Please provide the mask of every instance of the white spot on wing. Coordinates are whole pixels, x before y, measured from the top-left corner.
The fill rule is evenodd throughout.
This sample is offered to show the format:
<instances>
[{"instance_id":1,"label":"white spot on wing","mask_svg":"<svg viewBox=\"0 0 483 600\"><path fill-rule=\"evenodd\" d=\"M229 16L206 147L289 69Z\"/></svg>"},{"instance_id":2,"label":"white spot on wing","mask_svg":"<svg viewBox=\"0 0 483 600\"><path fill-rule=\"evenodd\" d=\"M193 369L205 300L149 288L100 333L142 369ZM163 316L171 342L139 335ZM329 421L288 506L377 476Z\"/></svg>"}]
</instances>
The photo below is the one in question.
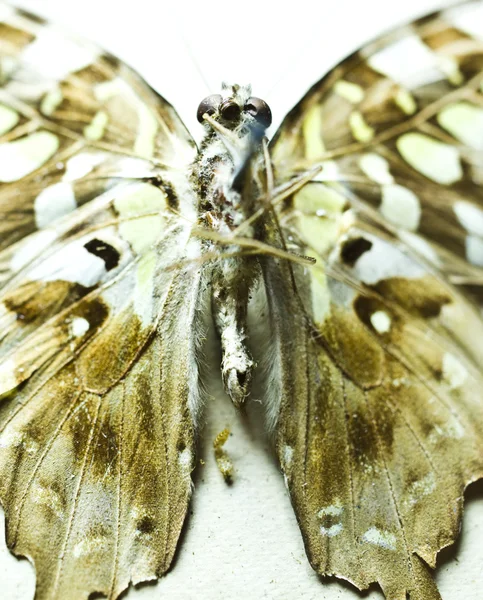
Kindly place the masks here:
<instances>
[{"instance_id":1,"label":"white spot on wing","mask_svg":"<svg viewBox=\"0 0 483 600\"><path fill-rule=\"evenodd\" d=\"M50 246L57 236L54 230L45 230L29 237L20 247L13 256L10 265L11 270L15 273L28 264L45 249Z\"/></svg>"},{"instance_id":2,"label":"white spot on wing","mask_svg":"<svg viewBox=\"0 0 483 600\"><path fill-rule=\"evenodd\" d=\"M450 185L460 180L464 174L461 166L459 152L454 146L444 143L424 134L412 132L400 136L396 143L398 150L405 161L422 174L436 182L445 185Z\"/></svg>"},{"instance_id":3,"label":"white spot on wing","mask_svg":"<svg viewBox=\"0 0 483 600\"><path fill-rule=\"evenodd\" d=\"M141 103L139 103L138 110L138 119L139 119L137 136L134 147L134 152L140 156L145 158L149 158L153 157L155 139L158 127L157 121L152 111L148 107Z\"/></svg>"},{"instance_id":4,"label":"white spot on wing","mask_svg":"<svg viewBox=\"0 0 483 600\"><path fill-rule=\"evenodd\" d=\"M372 527L366 531L362 537L363 541L380 547L389 550L396 550L396 543L397 541L395 535L387 531L382 531L375 527Z\"/></svg>"},{"instance_id":5,"label":"white spot on wing","mask_svg":"<svg viewBox=\"0 0 483 600\"><path fill-rule=\"evenodd\" d=\"M417 110L417 105L415 100L412 94L407 90L401 87L396 94L395 98L395 102L399 107L405 114L410 115L414 114Z\"/></svg>"},{"instance_id":6,"label":"white spot on wing","mask_svg":"<svg viewBox=\"0 0 483 600\"><path fill-rule=\"evenodd\" d=\"M451 389L456 389L461 387L466 381L468 377L468 372L465 366L451 353L448 352L443 355L442 368L443 378L447 383Z\"/></svg>"},{"instance_id":7,"label":"white spot on wing","mask_svg":"<svg viewBox=\"0 0 483 600\"><path fill-rule=\"evenodd\" d=\"M337 504L333 504L322 508L318 511L317 516L320 519L324 519L329 518L329 522L332 517L340 517L343 512L343 508ZM323 536L328 537L334 537L342 532L343 528L343 524L339 520L339 522L332 524L326 523L327 526L323 525L320 526L320 532Z\"/></svg>"},{"instance_id":8,"label":"white spot on wing","mask_svg":"<svg viewBox=\"0 0 483 600\"><path fill-rule=\"evenodd\" d=\"M371 67L407 88L412 89L422 85L441 80L444 76L439 67L435 55L421 40L417 35L413 34L394 42L372 55L368 61Z\"/></svg>"},{"instance_id":9,"label":"white spot on wing","mask_svg":"<svg viewBox=\"0 0 483 600\"><path fill-rule=\"evenodd\" d=\"M11 130L19 121L19 115L16 111L9 107L2 104L0 104L0 135L4 134Z\"/></svg>"},{"instance_id":10,"label":"white spot on wing","mask_svg":"<svg viewBox=\"0 0 483 600\"><path fill-rule=\"evenodd\" d=\"M364 89L359 85L342 79L338 81L334 84L334 89L335 93L344 98L350 102L356 104L362 101L364 97Z\"/></svg>"},{"instance_id":11,"label":"white spot on wing","mask_svg":"<svg viewBox=\"0 0 483 600\"><path fill-rule=\"evenodd\" d=\"M317 514L318 517L321 518L328 516L339 516L343 513L343 509L341 506L335 505L328 505L328 506L321 508Z\"/></svg>"},{"instance_id":12,"label":"white spot on wing","mask_svg":"<svg viewBox=\"0 0 483 600\"><path fill-rule=\"evenodd\" d=\"M334 537L342 532L343 528L343 527L342 523L338 523L336 524L331 526L327 528L323 526L320 527L320 532L323 536L328 537Z\"/></svg>"},{"instance_id":13,"label":"white spot on wing","mask_svg":"<svg viewBox=\"0 0 483 600\"><path fill-rule=\"evenodd\" d=\"M409 506L413 506L426 496L432 493L436 488L436 482L434 473L430 471L430 473L421 479L413 482L409 490L408 495L407 503Z\"/></svg>"},{"instance_id":14,"label":"white spot on wing","mask_svg":"<svg viewBox=\"0 0 483 600\"><path fill-rule=\"evenodd\" d=\"M161 212L166 206L166 197L163 191L157 187L147 183L137 183L128 186L117 195L114 205L116 209L122 217L127 217L133 215L139 215L145 213Z\"/></svg>"},{"instance_id":15,"label":"white spot on wing","mask_svg":"<svg viewBox=\"0 0 483 600\"><path fill-rule=\"evenodd\" d=\"M457 201L454 205L453 209L461 226L465 228L467 232L483 237L483 211L478 207L466 201Z\"/></svg>"},{"instance_id":16,"label":"white spot on wing","mask_svg":"<svg viewBox=\"0 0 483 600\"><path fill-rule=\"evenodd\" d=\"M467 236L465 241L466 253L468 261L472 264L476 266L483 267L483 240L479 237L470 235Z\"/></svg>"},{"instance_id":17,"label":"white spot on wing","mask_svg":"<svg viewBox=\"0 0 483 600\"><path fill-rule=\"evenodd\" d=\"M434 249L425 239L418 235L404 230L400 230L398 234L401 240L405 242L412 248L422 256L437 266L440 266L440 261L438 255Z\"/></svg>"},{"instance_id":18,"label":"white spot on wing","mask_svg":"<svg viewBox=\"0 0 483 600\"><path fill-rule=\"evenodd\" d=\"M438 123L447 131L457 139L472 148L479 150L483 150L483 109L468 102L459 102L445 107L440 112L437 116Z\"/></svg>"},{"instance_id":19,"label":"white spot on wing","mask_svg":"<svg viewBox=\"0 0 483 600\"><path fill-rule=\"evenodd\" d=\"M50 487L45 486L38 483L34 483L31 496L34 502L46 506L61 520L65 518L64 505L60 495Z\"/></svg>"},{"instance_id":20,"label":"white spot on wing","mask_svg":"<svg viewBox=\"0 0 483 600\"><path fill-rule=\"evenodd\" d=\"M384 311L376 311L370 316L370 320L372 325L377 332L381 334L386 333L390 330L391 324L391 319L389 315Z\"/></svg>"},{"instance_id":21,"label":"white spot on wing","mask_svg":"<svg viewBox=\"0 0 483 600\"><path fill-rule=\"evenodd\" d=\"M71 212L76 209L76 199L71 184L66 182L59 182L44 189L36 198L34 204L36 227L40 229L44 228L57 219Z\"/></svg>"},{"instance_id":22,"label":"white spot on wing","mask_svg":"<svg viewBox=\"0 0 483 600\"><path fill-rule=\"evenodd\" d=\"M389 170L389 164L387 160L381 156L375 153L366 153L361 156L359 160L359 165L362 171L373 181L382 185L385 184L390 184L394 182L394 179Z\"/></svg>"},{"instance_id":23,"label":"white spot on wing","mask_svg":"<svg viewBox=\"0 0 483 600\"><path fill-rule=\"evenodd\" d=\"M156 256L153 250L145 253L139 262L136 271L136 284L134 292L134 309L136 313L142 320L143 324L148 324L152 318L154 278L156 263Z\"/></svg>"},{"instance_id":24,"label":"white spot on wing","mask_svg":"<svg viewBox=\"0 0 483 600\"><path fill-rule=\"evenodd\" d=\"M17 379L15 375L15 364L13 360L8 359L4 362L0 363L0 396L5 393L9 392L17 386Z\"/></svg>"},{"instance_id":25,"label":"white spot on wing","mask_svg":"<svg viewBox=\"0 0 483 600\"><path fill-rule=\"evenodd\" d=\"M372 140L375 134L374 129L369 125L367 123L364 117L361 112L354 110L349 117L349 125L353 136L356 140L361 142L366 143Z\"/></svg>"},{"instance_id":26,"label":"white spot on wing","mask_svg":"<svg viewBox=\"0 0 483 600\"><path fill-rule=\"evenodd\" d=\"M365 237L371 241L373 245L370 250L364 252L354 265L354 271L361 281L369 285L377 283L382 280L397 277L417 278L421 277L425 274L425 270L418 264L412 260L396 247L379 239L366 235Z\"/></svg>"},{"instance_id":27,"label":"white spot on wing","mask_svg":"<svg viewBox=\"0 0 483 600\"><path fill-rule=\"evenodd\" d=\"M56 86L45 95L41 102L40 106L40 110L43 114L47 116L51 116L62 102L63 100L63 95L62 91L60 87Z\"/></svg>"},{"instance_id":28,"label":"white spot on wing","mask_svg":"<svg viewBox=\"0 0 483 600\"><path fill-rule=\"evenodd\" d=\"M449 82L453 85L457 86L462 85L464 81L464 77L459 67L459 64L456 59L450 56L440 56L438 55L437 59L440 67L443 72L446 76Z\"/></svg>"},{"instance_id":29,"label":"white spot on wing","mask_svg":"<svg viewBox=\"0 0 483 600\"><path fill-rule=\"evenodd\" d=\"M312 312L315 323L322 325L330 312L330 294L325 273L319 267L315 267L310 270L312 276L311 281L311 290Z\"/></svg>"},{"instance_id":30,"label":"white spot on wing","mask_svg":"<svg viewBox=\"0 0 483 600\"><path fill-rule=\"evenodd\" d=\"M54 29L47 26L44 30L37 30L37 35L34 41L25 48L22 54L22 59L28 66L29 71L42 73L45 77L57 80L62 80L70 73L77 71L91 64L96 59L97 52L86 44L79 44L74 40L64 36Z\"/></svg>"},{"instance_id":31,"label":"white spot on wing","mask_svg":"<svg viewBox=\"0 0 483 600\"><path fill-rule=\"evenodd\" d=\"M83 131L84 135L88 140L93 141L97 141L101 139L104 135L107 124L109 119L108 114L104 111L98 111L95 115L90 124L85 127Z\"/></svg>"},{"instance_id":32,"label":"white spot on wing","mask_svg":"<svg viewBox=\"0 0 483 600\"><path fill-rule=\"evenodd\" d=\"M87 175L92 169L100 164L106 157L100 153L82 153L74 156L66 162L66 170L62 179L69 182L79 179Z\"/></svg>"},{"instance_id":33,"label":"white spot on wing","mask_svg":"<svg viewBox=\"0 0 483 600\"><path fill-rule=\"evenodd\" d=\"M478 39L482 37L482 30L481 25L483 22L483 6L479 3L470 3L472 4L458 6L454 8L444 11L443 18L444 22L448 22L457 28L465 32Z\"/></svg>"},{"instance_id":34,"label":"white spot on wing","mask_svg":"<svg viewBox=\"0 0 483 600\"><path fill-rule=\"evenodd\" d=\"M116 95L129 94L129 89L125 82L119 78L115 78L115 79L97 84L94 89L94 93L97 99L101 102L105 102Z\"/></svg>"},{"instance_id":35,"label":"white spot on wing","mask_svg":"<svg viewBox=\"0 0 483 600\"><path fill-rule=\"evenodd\" d=\"M90 326L89 322L84 318L80 317L76 317L72 319L71 326L72 335L77 338L83 337L88 330L89 330Z\"/></svg>"},{"instance_id":36,"label":"white spot on wing","mask_svg":"<svg viewBox=\"0 0 483 600\"><path fill-rule=\"evenodd\" d=\"M186 448L178 454L178 461L181 466L185 468L189 468L191 464L192 459L192 455L190 449Z\"/></svg>"},{"instance_id":37,"label":"white spot on wing","mask_svg":"<svg viewBox=\"0 0 483 600\"><path fill-rule=\"evenodd\" d=\"M106 273L105 264L103 260L97 256L91 253L80 243L76 242L68 245L49 257L49 260L37 266L29 273L29 277L34 280L53 281L61 280L79 284L88 287L93 286L99 282Z\"/></svg>"},{"instance_id":38,"label":"white spot on wing","mask_svg":"<svg viewBox=\"0 0 483 600\"><path fill-rule=\"evenodd\" d=\"M283 459L284 465L285 467L289 467L292 463L294 450L291 446L286 445L284 448Z\"/></svg>"}]
</instances>

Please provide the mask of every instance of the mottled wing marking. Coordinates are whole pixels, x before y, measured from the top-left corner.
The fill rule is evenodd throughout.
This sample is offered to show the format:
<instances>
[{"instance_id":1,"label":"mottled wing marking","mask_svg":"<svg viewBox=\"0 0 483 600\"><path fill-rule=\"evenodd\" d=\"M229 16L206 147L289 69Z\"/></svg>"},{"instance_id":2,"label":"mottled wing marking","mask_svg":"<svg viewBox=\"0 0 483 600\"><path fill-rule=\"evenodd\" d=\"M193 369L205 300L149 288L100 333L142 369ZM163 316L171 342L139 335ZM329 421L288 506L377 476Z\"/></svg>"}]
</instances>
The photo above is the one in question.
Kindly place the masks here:
<instances>
[{"instance_id":1,"label":"mottled wing marking","mask_svg":"<svg viewBox=\"0 0 483 600\"><path fill-rule=\"evenodd\" d=\"M86 598L94 591L115 599L130 583L158 577L168 569L174 553L191 492L190 473L194 464L193 427L198 400L196 338L191 331L200 333L201 269L191 267L170 268L183 260L191 244L191 224L168 211L165 194L159 187L141 181L120 185L82 207L54 227L30 236L4 253L15 266L0 292L0 414L0 496L6 511L8 544L13 551L35 561L38 598ZM28 260L21 259L29 243L47 232L51 242Z\"/></svg>"},{"instance_id":2,"label":"mottled wing marking","mask_svg":"<svg viewBox=\"0 0 483 600\"><path fill-rule=\"evenodd\" d=\"M199 403L197 347L203 333L204 266L185 260L201 253L196 241L190 238L198 204L180 167L188 165L196 148L173 109L125 65L90 45L67 37L45 22L0 3L0 498L6 511L8 546L17 554L31 558L37 573L36 598L86 599L96 592L116 599L130 583L154 579L165 573L171 564L191 494L191 473L194 463L194 424Z\"/></svg>"},{"instance_id":3,"label":"mottled wing marking","mask_svg":"<svg viewBox=\"0 0 483 600\"><path fill-rule=\"evenodd\" d=\"M289 114L273 142L273 155L280 177L318 163L325 164L319 178L326 182L338 182L367 209L377 211L388 226L399 229L401 237L418 251L432 256L437 265L456 277L481 281L483 261L483 205L481 187L483 180L483 31L477 28L482 18L482 2L473 2L454 10L423 19L371 44L346 60L319 82Z\"/></svg>"},{"instance_id":4,"label":"mottled wing marking","mask_svg":"<svg viewBox=\"0 0 483 600\"><path fill-rule=\"evenodd\" d=\"M275 352L269 376L270 388L281 389L280 398L269 405L269 421L275 424L277 450L312 565L320 574L340 576L362 589L377 581L390 600L425 600L441 598L431 576L438 550L454 542L459 530L465 485L483 475L483 321L474 299L482 299L483 234L482 163L483 2L477 2L418 21L371 45L348 59L317 84L288 116L271 147L279 181L321 162L322 173L277 207L288 250L317 258L316 266L303 268L266 261L264 271ZM453 288L447 276L460 283L473 283L472 288Z\"/></svg>"},{"instance_id":5,"label":"mottled wing marking","mask_svg":"<svg viewBox=\"0 0 483 600\"><path fill-rule=\"evenodd\" d=\"M280 353L276 374L282 391L276 427L277 450L313 567L321 574L342 576L363 590L377 580L388 599L405 600L407 591L412 599L440 598L425 563L434 568L438 550L454 541L459 531L464 487L483 474L483 407L482 398L483 322L474 307L455 290L430 273L425 265L407 254L395 239L385 238L362 224L353 224L333 249L326 268L315 266L304 270L295 267L296 294L289 275L270 265L265 268L274 343ZM304 327L303 312L310 318ZM297 247L305 254L306 246Z\"/></svg>"},{"instance_id":6,"label":"mottled wing marking","mask_svg":"<svg viewBox=\"0 0 483 600\"><path fill-rule=\"evenodd\" d=\"M0 248L4 248L26 235L45 226L102 193L120 178L150 177L153 173L153 166L176 167L187 165L194 156L194 144L172 107L123 63L92 45L67 37L54 27L28 15L2 5L0 37Z\"/></svg>"}]
</instances>

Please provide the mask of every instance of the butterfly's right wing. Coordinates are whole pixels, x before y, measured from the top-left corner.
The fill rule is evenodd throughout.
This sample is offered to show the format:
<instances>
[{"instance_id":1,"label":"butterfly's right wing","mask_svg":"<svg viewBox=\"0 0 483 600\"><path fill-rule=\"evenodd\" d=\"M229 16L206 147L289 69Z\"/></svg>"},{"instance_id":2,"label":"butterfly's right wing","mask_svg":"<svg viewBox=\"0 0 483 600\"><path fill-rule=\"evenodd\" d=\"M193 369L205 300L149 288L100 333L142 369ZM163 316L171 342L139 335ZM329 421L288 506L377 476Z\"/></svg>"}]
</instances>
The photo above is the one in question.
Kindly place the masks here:
<instances>
[{"instance_id":1,"label":"butterfly's right wing","mask_svg":"<svg viewBox=\"0 0 483 600\"><path fill-rule=\"evenodd\" d=\"M348 200L356 208L389 227L406 243L446 273L455 282L482 282L483 249L481 221L483 169L483 111L482 107L483 55L482 3L478 0L469 0L447 10L424 17L375 40L344 60L313 87L286 117L272 143L273 159L280 176L285 177L320 164L323 169L316 179L341 186L351 194Z\"/></svg>"},{"instance_id":2,"label":"butterfly's right wing","mask_svg":"<svg viewBox=\"0 0 483 600\"><path fill-rule=\"evenodd\" d=\"M293 183L293 176L320 163L322 171L290 197L276 205L287 249L317 258L317 264L303 268L267 261L265 271L272 335L268 392L270 423L275 432L278 454L305 542L309 560L319 574L345 578L362 589L377 581L388 600L441 600L430 573L440 549L454 542L459 531L465 485L483 476L483 320L473 298L480 296L483 279L481 146L482 24L482 0L425 18L397 30L355 53L315 85L284 121L271 149L278 178ZM473 296L451 285L451 280L473 282ZM475 35L459 28L465 24Z\"/></svg>"}]
</instances>

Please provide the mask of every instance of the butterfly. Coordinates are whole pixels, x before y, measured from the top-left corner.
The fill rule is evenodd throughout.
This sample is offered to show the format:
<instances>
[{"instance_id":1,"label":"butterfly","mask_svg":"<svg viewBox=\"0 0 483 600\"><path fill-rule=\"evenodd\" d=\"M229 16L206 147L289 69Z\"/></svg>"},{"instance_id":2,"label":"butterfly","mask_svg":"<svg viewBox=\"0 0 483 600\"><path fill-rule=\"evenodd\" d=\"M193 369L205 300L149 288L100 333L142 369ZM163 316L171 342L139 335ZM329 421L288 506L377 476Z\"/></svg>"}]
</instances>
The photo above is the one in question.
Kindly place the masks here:
<instances>
[{"instance_id":1,"label":"butterfly","mask_svg":"<svg viewBox=\"0 0 483 600\"><path fill-rule=\"evenodd\" d=\"M482 196L483 82L482 2L475 2L421 19L363 48L321 79L290 112L269 144L263 134L271 119L270 108L246 86L231 84L200 102L197 117L206 134L198 149L171 105L122 62L87 43L68 38L38 18L2 5L0 38L0 497L7 515L7 543L15 554L29 557L37 571L37 598L85 598L96 592L115 599L132 583L155 579L170 569L188 509L205 393L203 378L207 327L214 326L221 348L221 377L226 393L241 411L256 389L299 523L311 565L320 575L336 575L363 590L376 581L388 599L440 599L432 574L438 550L454 542L459 531L465 485L483 476L482 332L483 200ZM263 335L251 329L255 319Z\"/></svg>"}]
</instances>

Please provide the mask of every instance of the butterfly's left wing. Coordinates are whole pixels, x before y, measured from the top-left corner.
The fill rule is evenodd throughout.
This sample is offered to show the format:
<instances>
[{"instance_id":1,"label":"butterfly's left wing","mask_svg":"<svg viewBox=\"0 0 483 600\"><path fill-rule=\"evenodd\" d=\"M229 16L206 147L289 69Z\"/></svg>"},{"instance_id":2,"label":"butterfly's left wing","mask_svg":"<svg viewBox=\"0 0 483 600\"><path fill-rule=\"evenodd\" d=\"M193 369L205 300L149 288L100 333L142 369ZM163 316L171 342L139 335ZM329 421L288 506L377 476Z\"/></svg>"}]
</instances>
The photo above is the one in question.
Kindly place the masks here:
<instances>
[{"instance_id":1,"label":"butterfly's left wing","mask_svg":"<svg viewBox=\"0 0 483 600\"><path fill-rule=\"evenodd\" d=\"M312 89L282 125L271 150L279 183L320 163L323 170L295 194L276 206L288 249L317 258L317 265L305 268L267 261L264 270L273 337L268 390L270 421L276 433L277 450L312 565L321 574L345 578L362 589L377 581L390 600L426 600L440 598L430 574L438 551L455 540L460 527L464 486L483 475L483 324L478 306L483 278L482 120L483 42L455 25L480 25L483 3L477 2L449 13L431 16L390 35L349 58ZM450 281L468 285L457 289Z\"/></svg>"},{"instance_id":2,"label":"butterfly's left wing","mask_svg":"<svg viewBox=\"0 0 483 600\"><path fill-rule=\"evenodd\" d=\"M194 458L194 417L198 403L197 348L203 269L195 262L185 262L200 252L190 230L196 218L196 197L190 190L187 167L194 154L194 145L173 109L124 64L84 42L71 39L50 25L1 4L0 9L0 225L0 498L6 513L8 547L18 555L27 556L37 569L36 599L80 599L99 593L116 599L129 584L161 577L171 564L188 507Z\"/></svg>"},{"instance_id":3,"label":"butterfly's left wing","mask_svg":"<svg viewBox=\"0 0 483 600\"><path fill-rule=\"evenodd\" d=\"M133 70L113 56L86 41L67 36L59 28L0 2L0 250L33 232L43 229L53 221L99 195L115 183L116 179L147 177L154 175L154 168L182 169L193 159L196 149L192 139L171 105L150 88Z\"/></svg>"}]
</instances>

